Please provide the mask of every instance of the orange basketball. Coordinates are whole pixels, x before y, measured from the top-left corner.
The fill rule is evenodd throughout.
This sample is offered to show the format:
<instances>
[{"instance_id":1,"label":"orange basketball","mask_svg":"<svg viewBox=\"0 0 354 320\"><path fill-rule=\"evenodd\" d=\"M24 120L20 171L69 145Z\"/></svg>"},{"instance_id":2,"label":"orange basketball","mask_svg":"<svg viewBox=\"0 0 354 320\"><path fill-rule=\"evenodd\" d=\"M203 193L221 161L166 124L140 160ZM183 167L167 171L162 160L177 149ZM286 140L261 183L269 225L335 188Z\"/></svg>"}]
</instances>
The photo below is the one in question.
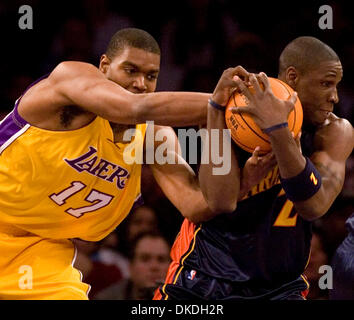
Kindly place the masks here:
<instances>
[{"instance_id":1,"label":"orange basketball","mask_svg":"<svg viewBox=\"0 0 354 320\"><path fill-rule=\"evenodd\" d=\"M248 104L247 99L243 94L238 93L234 93L230 98L226 108L225 117L227 126L231 131L232 138L235 143L243 149L251 153L252 153L258 145L260 148L260 154L265 154L271 150L271 146L269 136L263 132L254 121L250 115L246 114L234 114L231 112L231 108L245 106ZM298 97L294 108L289 115L288 122L289 130L293 132L297 136L302 126L303 116L302 105ZM274 95L280 99L287 100L293 92L293 89L281 80L273 78L268 78ZM251 93L254 88L250 88Z\"/></svg>"}]
</instances>

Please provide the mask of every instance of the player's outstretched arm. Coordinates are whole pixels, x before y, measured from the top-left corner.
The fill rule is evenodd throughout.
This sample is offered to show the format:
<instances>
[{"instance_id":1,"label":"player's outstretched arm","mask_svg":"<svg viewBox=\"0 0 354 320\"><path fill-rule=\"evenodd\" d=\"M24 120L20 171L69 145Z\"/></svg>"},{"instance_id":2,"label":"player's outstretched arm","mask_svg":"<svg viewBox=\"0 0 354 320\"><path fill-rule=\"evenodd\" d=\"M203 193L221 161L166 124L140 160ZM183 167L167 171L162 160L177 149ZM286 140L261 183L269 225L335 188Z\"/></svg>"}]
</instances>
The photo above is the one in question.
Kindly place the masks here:
<instances>
[{"instance_id":1,"label":"player's outstretched arm","mask_svg":"<svg viewBox=\"0 0 354 320\"><path fill-rule=\"evenodd\" d=\"M93 65L81 62L67 61L58 65L47 78L39 83L33 91L34 98L22 107L21 114L32 116L37 112L39 116L47 112L57 112L61 107L75 105L86 111L100 116L112 122L123 124L131 124L142 123L148 120L154 120L157 124L174 126L193 125L206 122L206 105L210 94L186 92L164 92L141 94L134 94L124 89L114 82L109 80Z\"/></svg>"}]
</instances>

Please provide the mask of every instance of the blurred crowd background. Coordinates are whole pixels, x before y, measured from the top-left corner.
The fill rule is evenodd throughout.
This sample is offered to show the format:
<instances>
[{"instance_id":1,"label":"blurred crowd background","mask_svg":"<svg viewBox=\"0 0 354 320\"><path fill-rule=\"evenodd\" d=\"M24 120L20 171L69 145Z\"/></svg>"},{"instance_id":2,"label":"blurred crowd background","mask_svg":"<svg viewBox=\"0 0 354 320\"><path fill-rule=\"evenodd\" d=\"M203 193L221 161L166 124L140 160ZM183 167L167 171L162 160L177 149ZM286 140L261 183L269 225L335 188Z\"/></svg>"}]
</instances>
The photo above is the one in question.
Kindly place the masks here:
<instances>
[{"instance_id":1,"label":"blurred crowd background","mask_svg":"<svg viewBox=\"0 0 354 320\"><path fill-rule=\"evenodd\" d=\"M274 1L253 2L218 0L141 1L102 0L36 1L0 1L1 58L0 63L0 112L2 117L13 108L14 102L29 84L52 69L62 60L77 60L89 62L98 66L100 54L104 53L110 37L119 29L127 27L137 27L150 32L160 44L162 52L162 62L157 91L182 90L212 92L223 70L230 66L243 65L247 70L257 72L263 71L276 78L279 56L285 45L296 37L307 35L317 37L334 48L341 59L345 75L339 86L340 101L335 110L336 114L354 123L354 47L353 34L354 18L349 2L315 1L281 3ZM145 205L132 213L115 232L99 243L88 243L76 240L79 249L77 265L84 275L84 280L92 285L90 299L148 299L151 295L153 284L163 279L169 262L168 252L182 222L182 216L165 197L155 182L148 168L143 167L142 188ZM324 218L315 221L312 254L306 273L312 285L309 299L327 299L329 293L318 288L319 266L329 263L334 251L346 235L344 222L354 209L354 155L348 160L345 184L341 194ZM25 3L33 8L33 30L21 30L17 24L21 15L17 10ZM319 7L324 4L330 5L333 11L333 29L322 30L319 26Z\"/></svg>"}]
</instances>

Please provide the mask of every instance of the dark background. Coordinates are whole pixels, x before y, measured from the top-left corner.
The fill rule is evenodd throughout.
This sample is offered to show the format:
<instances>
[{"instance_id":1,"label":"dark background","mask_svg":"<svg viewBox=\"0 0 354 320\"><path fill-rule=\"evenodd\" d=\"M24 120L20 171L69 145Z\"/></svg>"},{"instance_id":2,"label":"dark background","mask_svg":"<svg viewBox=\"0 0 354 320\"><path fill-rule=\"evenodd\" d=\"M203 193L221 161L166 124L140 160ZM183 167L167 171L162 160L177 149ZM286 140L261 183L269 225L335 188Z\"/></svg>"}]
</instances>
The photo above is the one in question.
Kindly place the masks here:
<instances>
[{"instance_id":1,"label":"dark background","mask_svg":"<svg viewBox=\"0 0 354 320\"><path fill-rule=\"evenodd\" d=\"M348 119L353 125L354 113L353 75L354 67L353 15L350 2L316 1L264 1L260 2L248 1L207 0L181 1L126 1L100 0L58 1L39 0L35 1L0 1L0 56L0 110L3 116L12 109L15 101L28 84L44 74L51 71L62 60L78 60L90 62L98 66L100 54L104 53L107 43L114 32L123 27L138 27L150 32L158 41L162 50L162 62L158 90L187 90L211 92L223 70L230 66L242 65L250 71L264 71L270 76L277 76L277 60L285 45L296 37L307 35L317 37L335 49L341 59L344 70L344 77L339 86L340 103L336 107L335 114ZM354 188L354 160L352 156L347 163L347 172L345 185L341 194L326 217L317 222L328 232L327 240L331 253L344 236L344 221L353 210ZM149 187L143 187L146 203L152 206L158 211L163 229L172 241L179 228L181 218L172 205L162 197L159 188L150 188L149 178L145 178ZM17 24L21 16L18 12L19 6L29 4L33 10L33 30L21 30ZM320 18L319 7L326 4L333 8L333 29L321 30L318 24ZM335 227L340 229L339 236L332 232Z\"/></svg>"},{"instance_id":2,"label":"dark background","mask_svg":"<svg viewBox=\"0 0 354 320\"><path fill-rule=\"evenodd\" d=\"M152 34L162 47L162 71L158 89L162 90L181 89L211 91L225 67L241 64L250 70L263 71L272 76L277 76L277 60L281 51L288 42L298 36L309 35L317 37L334 48L341 58L344 69L344 77L340 87L343 94L353 97L352 86L354 78L350 76L354 69L353 14L348 2L309 1L305 2L288 2L283 5L277 2L269 1L256 2L252 1L205 0L157 1L129 1L97 0L47 1L43 0L27 1L1 1L0 8L1 58L0 62L1 78L1 108L12 110L12 100L19 95L26 81L38 77L51 70L61 61L70 59L88 61L98 65L100 54L104 52L108 41L114 32L123 27L131 26L144 29ZM21 16L18 12L19 7L24 4L31 5L34 17L32 30L21 30L17 24ZM320 18L319 7L324 4L331 5L333 12L333 29L320 30L318 23ZM338 114L349 116L352 121L353 111L343 103L337 110Z\"/></svg>"}]
</instances>

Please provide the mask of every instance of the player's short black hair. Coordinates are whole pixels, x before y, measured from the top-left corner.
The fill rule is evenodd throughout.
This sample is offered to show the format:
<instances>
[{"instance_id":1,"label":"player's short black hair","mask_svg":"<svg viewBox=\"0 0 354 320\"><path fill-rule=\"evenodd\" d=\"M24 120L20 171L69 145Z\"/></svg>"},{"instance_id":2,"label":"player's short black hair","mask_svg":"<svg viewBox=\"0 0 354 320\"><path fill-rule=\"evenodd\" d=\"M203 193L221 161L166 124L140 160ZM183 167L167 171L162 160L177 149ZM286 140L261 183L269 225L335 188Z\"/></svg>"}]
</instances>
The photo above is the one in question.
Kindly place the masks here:
<instances>
[{"instance_id":1,"label":"player's short black hair","mask_svg":"<svg viewBox=\"0 0 354 320\"><path fill-rule=\"evenodd\" d=\"M339 57L334 50L324 43L318 39L314 37L306 36L302 36L304 37L299 37L290 42L284 49L281 54L279 60L279 75L281 75L287 68L291 66L295 67L298 71L304 74L308 71L312 70L318 66L321 62L328 61L340 61Z\"/></svg>"},{"instance_id":2,"label":"player's short black hair","mask_svg":"<svg viewBox=\"0 0 354 320\"><path fill-rule=\"evenodd\" d=\"M113 35L107 47L106 52L107 57L111 59L113 58L123 51L125 47L129 46L132 47L145 50L146 51L160 55L160 48L157 42L152 35L145 31L140 29L134 28L126 28L118 31Z\"/></svg>"}]
</instances>

